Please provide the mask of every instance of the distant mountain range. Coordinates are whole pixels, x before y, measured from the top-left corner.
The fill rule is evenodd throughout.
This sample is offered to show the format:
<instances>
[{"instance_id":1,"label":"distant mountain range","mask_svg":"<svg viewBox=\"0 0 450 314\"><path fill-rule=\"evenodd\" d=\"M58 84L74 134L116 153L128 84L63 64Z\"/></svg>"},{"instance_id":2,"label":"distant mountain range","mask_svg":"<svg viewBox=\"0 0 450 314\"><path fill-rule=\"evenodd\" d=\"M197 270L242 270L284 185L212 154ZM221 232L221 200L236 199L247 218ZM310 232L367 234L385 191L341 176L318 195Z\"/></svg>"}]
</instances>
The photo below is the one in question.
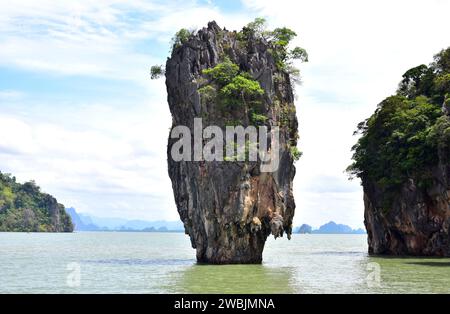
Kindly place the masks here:
<instances>
[{"instance_id":1,"label":"distant mountain range","mask_svg":"<svg viewBox=\"0 0 450 314\"><path fill-rule=\"evenodd\" d=\"M74 208L67 208L66 211L71 217L76 231L109 231L150 232L184 232L184 228L182 222L178 221L155 221L133 220L129 220L120 218L102 217L97 217L79 213L78 214Z\"/></svg>"},{"instance_id":2,"label":"distant mountain range","mask_svg":"<svg viewBox=\"0 0 450 314\"><path fill-rule=\"evenodd\" d=\"M92 216L76 212L75 208L67 208L66 211L72 219L75 231L109 231L132 232L184 232L184 227L181 221L155 221L133 220L129 220L121 218L101 217ZM357 229L355 230L348 226L343 224L337 224L331 220L330 222L319 227L319 229L313 229L309 224L304 224L295 229L294 233L307 234L366 234L365 230L361 229Z\"/></svg>"},{"instance_id":3,"label":"distant mountain range","mask_svg":"<svg viewBox=\"0 0 450 314\"><path fill-rule=\"evenodd\" d=\"M360 228L358 229L352 229L350 226L342 224L336 224L335 222L331 221L330 222L319 227L319 229L313 229L310 225L304 224L295 230L295 233L306 234L366 234L366 231Z\"/></svg>"}]
</instances>

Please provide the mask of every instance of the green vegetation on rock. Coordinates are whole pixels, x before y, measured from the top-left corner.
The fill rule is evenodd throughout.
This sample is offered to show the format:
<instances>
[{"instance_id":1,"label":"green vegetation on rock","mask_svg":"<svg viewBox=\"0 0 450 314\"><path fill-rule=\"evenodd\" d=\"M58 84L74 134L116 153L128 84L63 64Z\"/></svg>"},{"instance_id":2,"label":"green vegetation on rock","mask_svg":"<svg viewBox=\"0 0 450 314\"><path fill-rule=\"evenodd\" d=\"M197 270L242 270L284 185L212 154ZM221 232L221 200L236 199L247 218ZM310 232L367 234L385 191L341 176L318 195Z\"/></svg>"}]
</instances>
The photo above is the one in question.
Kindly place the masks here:
<instances>
[{"instance_id":1,"label":"green vegetation on rock","mask_svg":"<svg viewBox=\"0 0 450 314\"><path fill-rule=\"evenodd\" d=\"M165 72L164 67L161 65L153 65L155 66L151 66L150 75L151 73L151 79L157 79L163 76Z\"/></svg>"},{"instance_id":2,"label":"green vegetation on rock","mask_svg":"<svg viewBox=\"0 0 450 314\"><path fill-rule=\"evenodd\" d=\"M193 65L194 73L192 81L196 86L202 108L200 116L205 119L210 119L214 115L219 115L223 126L249 125L258 126L266 126L277 125L292 138L292 143L285 143L286 149L290 151L291 159L298 160L302 154L296 147L298 137L295 107L286 101L286 90L292 90L296 82L300 81L300 71L294 65L294 60L308 62L308 55L302 47L291 47L291 43L297 35L293 30L283 27L268 30L266 20L262 18L257 18L245 26L238 32L230 32L219 28L215 22L210 23L214 32L214 37L210 39L217 51L214 63L209 62L204 66ZM172 40L172 56L182 57L179 53L183 45L186 49L200 49L197 36L204 31L200 29L197 33L182 29L175 34ZM259 67L251 64L249 59L238 58L237 55L252 55L254 50L259 51L260 56L253 61L257 63L259 58L266 59L271 72L261 73ZM166 73L162 65L153 65L151 69L151 78L156 79ZM258 71L251 71L251 67L258 68ZM266 73L271 73L272 77L268 78ZM263 89L270 90L270 96Z\"/></svg>"},{"instance_id":3,"label":"green vegetation on rock","mask_svg":"<svg viewBox=\"0 0 450 314\"><path fill-rule=\"evenodd\" d=\"M298 69L293 66L292 60L299 60L303 62L308 62L308 55L305 49L299 47L295 47L292 49L288 49L291 42L297 35L294 31L286 27L276 28L273 30L267 30L266 21L264 18L257 18L245 26L237 35L238 40L244 43L254 40L264 40L269 44L271 53L279 70L285 71L291 75L294 80L297 80L300 74Z\"/></svg>"},{"instance_id":4,"label":"green vegetation on rock","mask_svg":"<svg viewBox=\"0 0 450 314\"><path fill-rule=\"evenodd\" d=\"M200 95L202 103L210 103L216 99L217 94L217 90L211 85L207 85L198 89L198 91Z\"/></svg>"},{"instance_id":5,"label":"green vegetation on rock","mask_svg":"<svg viewBox=\"0 0 450 314\"><path fill-rule=\"evenodd\" d=\"M264 125L268 119L265 115L260 114L256 113L253 112L251 115L251 121L255 126Z\"/></svg>"},{"instance_id":6,"label":"green vegetation on rock","mask_svg":"<svg viewBox=\"0 0 450 314\"><path fill-rule=\"evenodd\" d=\"M218 83L219 85L224 86L228 84L238 75L239 71L239 65L235 64L227 57L226 57L223 62L219 64L212 68L203 70L203 74L207 75Z\"/></svg>"},{"instance_id":7,"label":"green vegetation on rock","mask_svg":"<svg viewBox=\"0 0 450 314\"><path fill-rule=\"evenodd\" d=\"M22 184L16 182L15 176L0 173L0 232L73 232L73 225L70 217L65 211L64 206L60 204L50 195L41 192L39 187L33 181Z\"/></svg>"},{"instance_id":8,"label":"green vegetation on rock","mask_svg":"<svg viewBox=\"0 0 450 314\"><path fill-rule=\"evenodd\" d=\"M229 106L235 106L243 103L244 104L248 101L257 101L257 97L263 95L264 91L260 86L258 82L243 75L238 75L234 77L230 83L221 88L220 93L225 104Z\"/></svg>"},{"instance_id":9,"label":"green vegetation on rock","mask_svg":"<svg viewBox=\"0 0 450 314\"><path fill-rule=\"evenodd\" d=\"M298 146L289 146L289 148L290 154L294 161L298 161L301 157L304 154L296 147Z\"/></svg>"},{"instance_id":10,"label":"green vegetation on rock","mask_svg":"<svg viewBox=\"0 0 450 314\"><path fill-rule=\"evenodd\" d=\"M450 156L450 120L443 110L443 106L449 98L450 48L436 55L433 63L428 66L423 65L408 70L404 75L396 95L387 98L379 104L378 108L370 118L359 124L356 133L363 134L353 148L353 162L347 169L351 176L359 177L365 182L373 182L384 191L387 204L391 200L390 196L396 193L408 180L412 180L417 186L424 188L428 187L433 179L433 170L440 163L448 164Z\"/></svg>"},{"instance_id":11,"label":"green vegetation on rock","mask_svg":"<svg viewBox=\"0 0 450 314\"><path fill-rule=\"evenodd\" d=\"M251 42L263 40L270 46L270 51L275 61L276 66L280 70L290 74L293 83L299 82L300 72L293 64L292 60L299 60L302 62L308 62L308 55L305 49L299 47L289 48L291 42L297 35L294 31L286 27L276 28L273 30L267 30L267 22L264 18L258 17L253 21L244 26L242 30L236 33L236 39L244 46ZM223 80L234 76L233 73L238 72L240 67L226 62L226 59L221 66L215 70L209 69L204 71L204 73L213 76L220 83L225 84ZM194 32L182 27L173 37L171 43L171 50L173 51L179 48L188 41ZM159 65L155 65L151 67L151 79L157 79L164 75L165 71L164 67ZM229 50L232 47L224 47L225 50ZM225 77L220 77L216 75L225 75ZM217 35L221 38L221 32Z\"/></svg>"},{"instance_id":12,"label":"green vegetation on rock","mask_svg":"<svg viewBox=\"0 0 450 314\"><path fill-rule=\"evenodd\" d=\"M213 95L218 95L218 101L227 108L237 108L247 104L255 104L259 103L258 98L265 93L264 92L259 83L255 80L247 73L241 72L238 65L231 62L229 58L225 56L224 61L212 68L203 70L203 74L207 76L211 79L211 83L199 89L199 92L203 99L209 100Z\"/></svg>"},{"instance_id":13,"label":"green vegetation on rock","mask_svg":"<svg viewBox=\"0 0 450 314\"><path fill-rule=\"evenodd\" d=\"M173 38L172 39L172 50L180 48L185 42L187 42L192 33L192 32L187 29L183 28L176 32Z\"/></svg>"}]
</instances>

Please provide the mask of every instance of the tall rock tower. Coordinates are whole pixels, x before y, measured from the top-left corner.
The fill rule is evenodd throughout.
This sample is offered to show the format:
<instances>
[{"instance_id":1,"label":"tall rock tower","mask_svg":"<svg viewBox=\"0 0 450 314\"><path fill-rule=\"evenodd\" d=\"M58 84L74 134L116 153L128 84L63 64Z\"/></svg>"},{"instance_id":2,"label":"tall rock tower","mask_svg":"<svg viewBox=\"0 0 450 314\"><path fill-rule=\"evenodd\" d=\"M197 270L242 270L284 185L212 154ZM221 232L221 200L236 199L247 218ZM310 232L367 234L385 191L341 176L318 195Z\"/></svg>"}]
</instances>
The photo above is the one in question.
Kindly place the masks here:
<instances>
[{"instance_id":1,"label":"tall rock tower","mask_svg":"<svg viewBox=\"0 0 450 314\"><path fill-rule=\"evenodd\" d=\"M218 264L237 263L260 263L266 239L272 233L276 238L286 233L290 239L295 205L292 189L295 172L294 161L300 154L296 148L298 135L293 93L289 71L285 63L287 50L249 29L239 32L223 30L214 22L209 22L208 27L200 30L174 46L171 56L167 61L165 71L169 105L173 120L172 130L178 126L185 126L192 131L191 143L195 142L194 136L195 120L201 118L202 127L217 126L225 134L228 127L265 126L273 137L275 127L280 130L277 135L278 147L273 147L273 139L268 141L269 150L278 149L279 163L274 171L261 172L261 161L241 161L237 158L227 158L223 161L188 160L174 161L172 154L173 146L179 140L169 135L168 148L168 168L178 212L197 255L198 262Z\"/></svg>"}]
</instances>

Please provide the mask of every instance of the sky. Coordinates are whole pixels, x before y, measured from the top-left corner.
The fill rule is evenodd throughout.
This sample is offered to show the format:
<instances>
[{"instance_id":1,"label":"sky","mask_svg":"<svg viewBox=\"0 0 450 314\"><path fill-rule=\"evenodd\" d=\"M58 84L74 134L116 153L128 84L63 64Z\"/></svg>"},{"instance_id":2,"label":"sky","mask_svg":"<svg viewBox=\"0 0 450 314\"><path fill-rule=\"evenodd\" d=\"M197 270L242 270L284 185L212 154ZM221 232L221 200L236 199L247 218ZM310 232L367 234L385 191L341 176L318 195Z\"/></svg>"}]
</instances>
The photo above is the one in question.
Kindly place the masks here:
<instances>
[{"instance_id":1,"label":"sky","mask_svg":"<svg viewBox=\"0 0 450 314\"><path fill-rule=\"evenodd\" d=\"M150 65L164 63L168 55L172 35L181 28L198 29L215 19L220 26L238 30L256 17L265 17L270 28L286 26L296 31L298 35L292 45L306 48L310 58L309 63L299 64L303 82L296 88L296 102L300 136L299 148L305 153L296 164L297 174L294 183L294 193L297 205L294 225L306 223L317 227L331 220L358 228L363 226L363 212L362 189L358 180L349 181L344 171L351 161L351 147L357 139L352 135L357 123L368 117L382 99L394 93L403 73L411 67L431 62L433 55L449 45L450 0L379 0L375 1L343 0L288 1L284 0L202 1L158 1L19 0L15 1L0 0L0 171L14 174L20 182L35 180L44 191L53 195L67 207L74 207L80 212L97 216L152 220L177 220L178 216L167 171L166 146L171 120L166 99L164 80L149 80Z\"/></svg>"}]
</instances>

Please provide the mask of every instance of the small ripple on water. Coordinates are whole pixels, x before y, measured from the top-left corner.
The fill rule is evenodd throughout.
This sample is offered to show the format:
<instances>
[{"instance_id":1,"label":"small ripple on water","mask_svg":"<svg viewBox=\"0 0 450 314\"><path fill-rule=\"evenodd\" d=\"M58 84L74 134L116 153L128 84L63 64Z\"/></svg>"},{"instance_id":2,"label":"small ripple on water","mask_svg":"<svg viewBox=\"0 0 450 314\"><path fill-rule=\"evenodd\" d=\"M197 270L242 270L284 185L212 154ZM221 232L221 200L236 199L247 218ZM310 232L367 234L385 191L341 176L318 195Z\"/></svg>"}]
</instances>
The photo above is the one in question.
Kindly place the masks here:
<instances>
[{"instance_id":1,"label":"small ripple on water","mask_svg":"<svg viewBox=\"0 0 450 314\"><path fill-rule=\"evenodd\" d=\"M87 263L97 264L101 264L124 265L140 265L161 266L165 266L169 265L174 266L191 265L195 264L195 260L189 259L148 259L150 260L144 259L102 259L98 260L89 260L83 261Z\"/></svg>"}]
</instances>

